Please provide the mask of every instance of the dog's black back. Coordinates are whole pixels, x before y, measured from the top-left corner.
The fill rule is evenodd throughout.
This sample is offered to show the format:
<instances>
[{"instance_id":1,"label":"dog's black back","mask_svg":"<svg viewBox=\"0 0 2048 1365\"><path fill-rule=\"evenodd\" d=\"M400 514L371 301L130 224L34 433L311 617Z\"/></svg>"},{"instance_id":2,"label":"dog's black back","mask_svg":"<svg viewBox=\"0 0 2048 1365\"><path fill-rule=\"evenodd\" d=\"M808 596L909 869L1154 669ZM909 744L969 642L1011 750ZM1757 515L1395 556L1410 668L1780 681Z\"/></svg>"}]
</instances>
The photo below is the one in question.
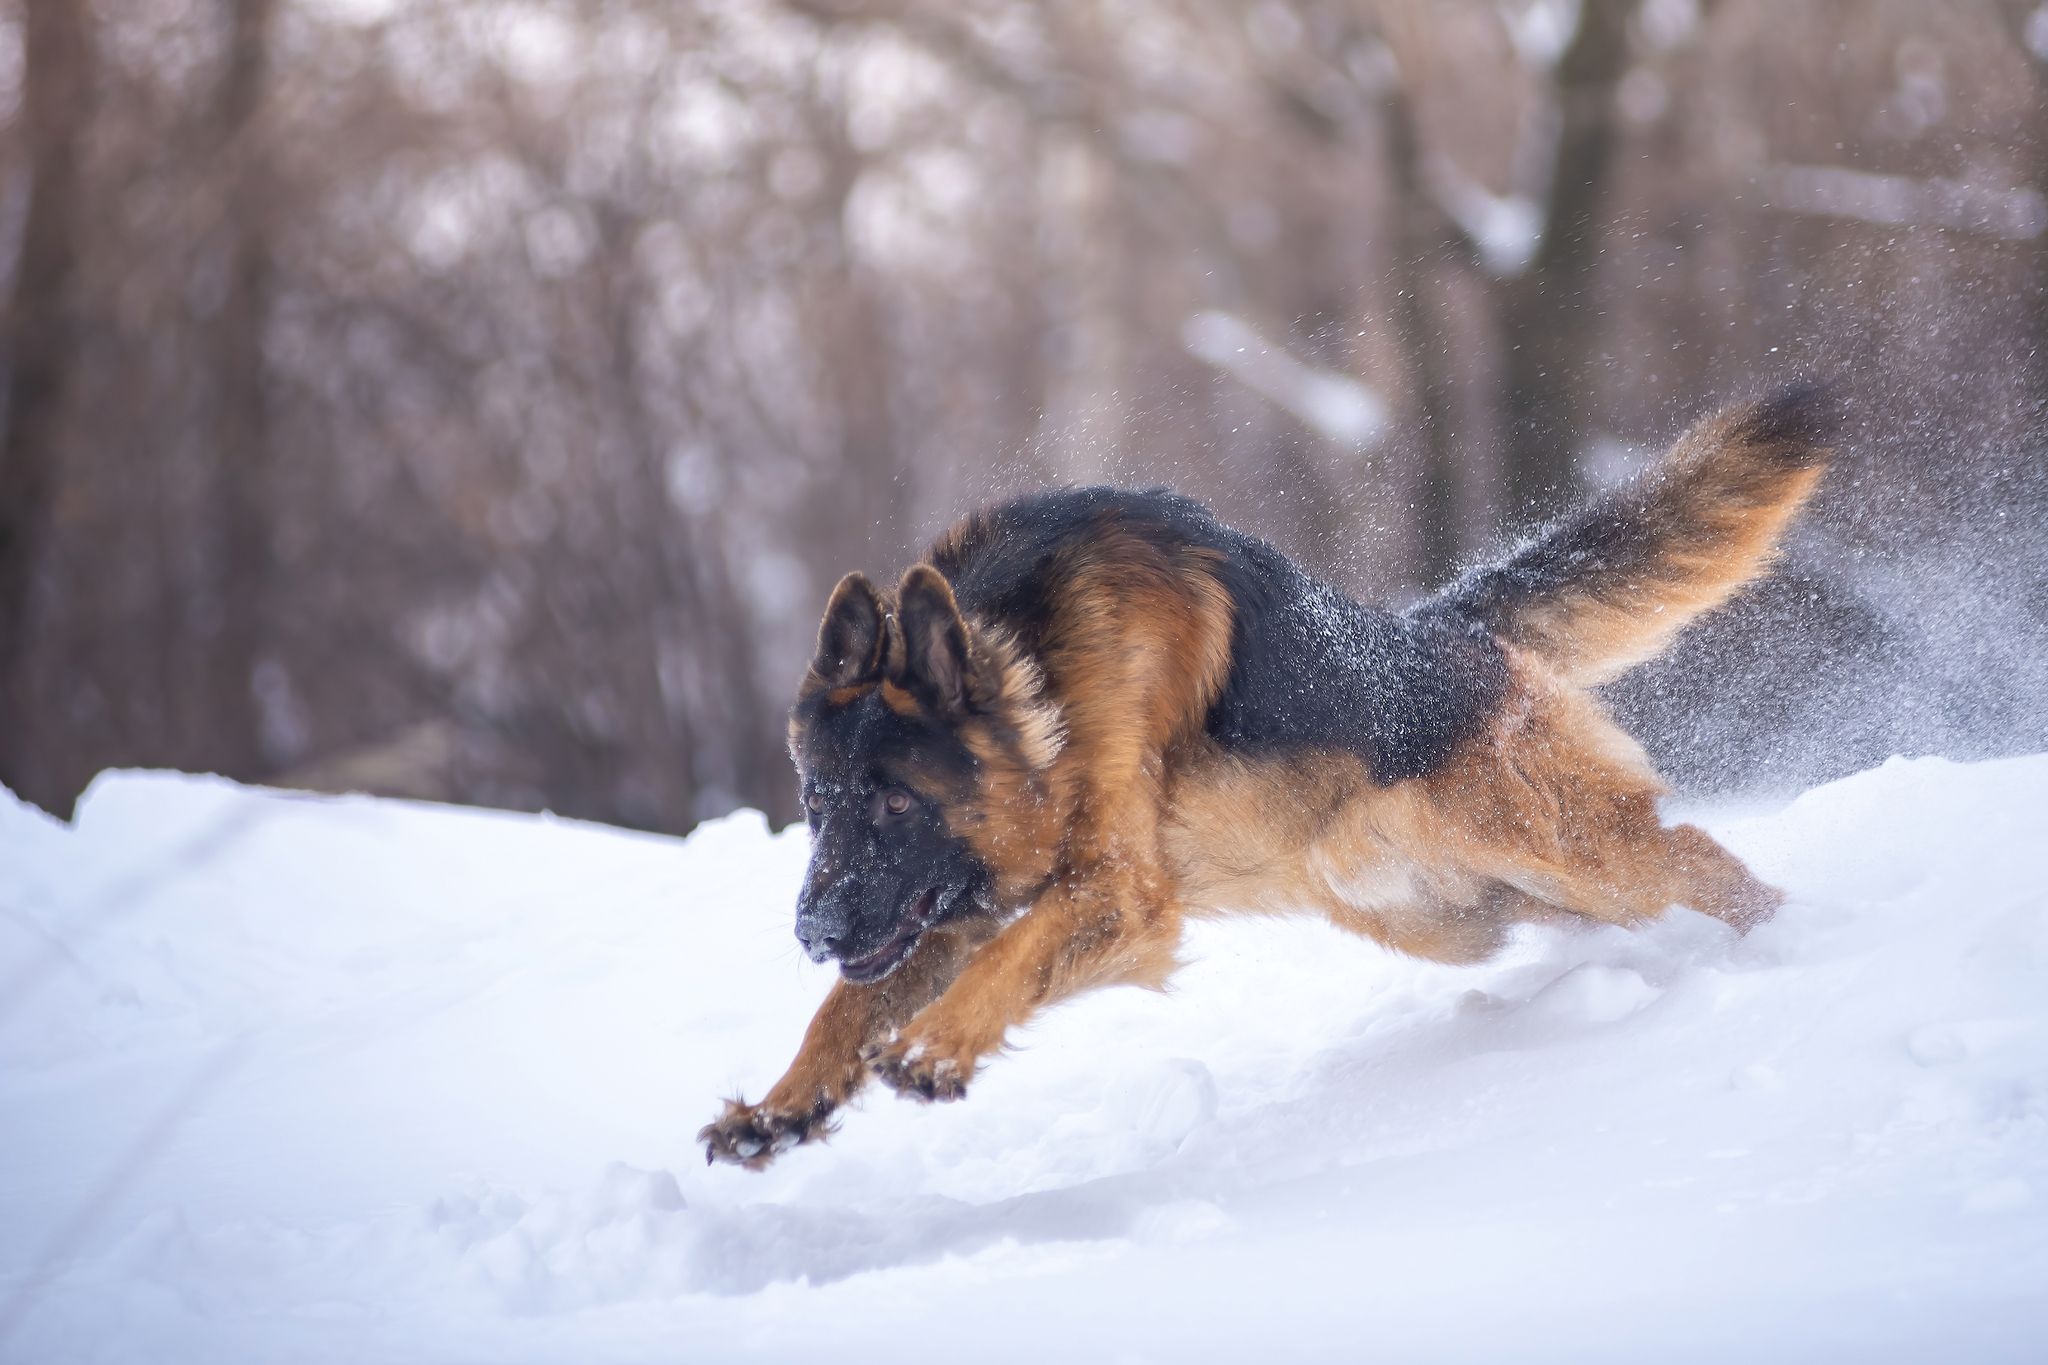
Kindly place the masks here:
<instances>
[{"instance_id":1,"label":"dog's black back","mask_svg":"<svg viewBox=\"0 0 2048 1365\"><path fill-rule=\"evenodd\" d=\"M1004 625L1034 657L1046 653L1063 590L1114 531L1175 556L1191 548L1206 552L1214 579L1229 597L1233 613L1232 658L1227 683L1208 711L1204 729L1225 748L1266 751L1343 749L1363 757L1377 782L1388 783L1429 773L1491 712L1505 683L1505 666L1490 634L1447 612L1400 615L1358 603L1304 572L1270 544L1220 524L1200 503L1166 490L1137 491L1095 487L1064 489L1022 498L987 511L939 548L932 562L950 582L964 612Z\"/></svg>"}]
</instances>

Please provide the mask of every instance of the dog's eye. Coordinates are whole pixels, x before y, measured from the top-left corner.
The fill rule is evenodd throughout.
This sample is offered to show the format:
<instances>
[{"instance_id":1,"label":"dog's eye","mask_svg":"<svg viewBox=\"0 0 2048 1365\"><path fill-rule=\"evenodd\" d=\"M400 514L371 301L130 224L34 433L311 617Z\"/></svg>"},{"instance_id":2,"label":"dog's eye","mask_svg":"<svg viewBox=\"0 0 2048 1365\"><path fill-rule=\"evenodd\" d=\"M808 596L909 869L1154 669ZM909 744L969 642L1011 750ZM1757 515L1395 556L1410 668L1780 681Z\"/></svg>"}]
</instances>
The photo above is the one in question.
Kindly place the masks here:
<instances>
[{"instance_id":1,"label":"dog's eye","mask_svg":"<svg viewBox=\"0 0 2048 1365\"><path fill-rule=\"evenodd\" d=\"M905 813L910 807L912 803L911 798L905 793L898 791L892 791L885 796L883 804L886 811L892 815L900 815Z\"/></svg>"},{"instance_id":2,"label":"dog's eye","mask_svg":"<svg viewBox=\"0 0 2048 1365\"><path fill-rule=\"evenodd\" d=\"M821 796L814 791L806 799L806 806L813 812L821 812L824 804Z\"/></svg>"}]
</instances>

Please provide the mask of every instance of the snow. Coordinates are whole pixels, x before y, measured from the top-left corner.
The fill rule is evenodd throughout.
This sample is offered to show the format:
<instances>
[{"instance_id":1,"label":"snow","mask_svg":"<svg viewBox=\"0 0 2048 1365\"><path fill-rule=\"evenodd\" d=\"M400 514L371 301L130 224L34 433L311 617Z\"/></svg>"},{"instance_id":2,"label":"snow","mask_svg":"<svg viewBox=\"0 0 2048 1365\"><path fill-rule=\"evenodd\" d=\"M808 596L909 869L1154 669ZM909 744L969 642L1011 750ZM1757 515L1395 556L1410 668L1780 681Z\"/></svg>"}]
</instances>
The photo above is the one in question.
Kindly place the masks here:
<instances>
[{"instance_id":1,"label":"snow","mask_svg":"<svg viewBox=\"0 0 2048 1365\"><path fill-rule=\"evenodd\" d=\"M105 775L70 828L0 800L0 1360L18 1361L542 1362L724 1360L1354 1359L1427 1360L2040 1360L2048 1327L2048 756L1967 765L1900 759L1779 806L1690 811L1792 900L1748 939L1684 910L1645 930L1529 931L1496 961L1462 969L1412 962L1307 920L1198 924L1173 992L1106 991L1049 1012L952 1107L870 1096L828 1146L797 1149L764 1175L705 1165L693 1135L725 1093L760 1094L787 1060L828 980L790 935L805 838L742 813L675 841L558 820L357 798L308 798L167 773Z\"/></svg>"}]
</instances>

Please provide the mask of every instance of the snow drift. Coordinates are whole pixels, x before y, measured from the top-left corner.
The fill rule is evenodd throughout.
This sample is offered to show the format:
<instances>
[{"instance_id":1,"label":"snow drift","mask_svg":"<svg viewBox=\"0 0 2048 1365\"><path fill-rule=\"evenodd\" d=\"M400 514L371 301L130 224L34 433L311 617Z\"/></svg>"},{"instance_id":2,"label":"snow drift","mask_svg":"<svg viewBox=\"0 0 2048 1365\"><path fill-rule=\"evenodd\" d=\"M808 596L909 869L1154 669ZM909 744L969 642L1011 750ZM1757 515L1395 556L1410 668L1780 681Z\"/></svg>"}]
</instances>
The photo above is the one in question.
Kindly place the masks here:
<instances>
[{"instance_id":1,"label":"snow drift","mask_svg":"<svg viewBox=\"0 0 2048 1365\"><path fill-rule=\"evenodd\" d=\"M828 1146L798 1149L764 1176L706 1166L691 1137L722 1095L772 1081L830 978L799 955L789 929L805 840L743 813L673 841L554 820L362 799L310 798L167 774L108 774L68 829L11 802L0 813L0 1351L7 1361L388 1361L1209 1359L1570 1360L2038 1360L2048 1317L2048 756L1969 765L1896 760L1773 809L1687 811L1792 900L1748 939L1683 910L1647 930L1525 931L1501 958L1472 969L1414 963L1310 921L1196 925L1173 993L1110 990L1057 1009L982 1074L965 1104L931 1109L872 1094Z\"/></svg>"}]
</instances>

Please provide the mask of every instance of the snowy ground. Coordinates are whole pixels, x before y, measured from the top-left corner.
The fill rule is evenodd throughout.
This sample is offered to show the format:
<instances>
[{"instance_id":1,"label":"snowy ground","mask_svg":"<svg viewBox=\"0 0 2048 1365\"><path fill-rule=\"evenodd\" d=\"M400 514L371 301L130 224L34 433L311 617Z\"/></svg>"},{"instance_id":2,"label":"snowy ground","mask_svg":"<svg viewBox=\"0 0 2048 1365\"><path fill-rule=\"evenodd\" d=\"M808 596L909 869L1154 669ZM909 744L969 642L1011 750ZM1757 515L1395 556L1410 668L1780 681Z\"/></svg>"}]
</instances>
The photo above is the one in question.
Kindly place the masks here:
<instances>
[{"instance_id":1,"label":"snowy ground","mask_svg":"<svg viewBox=\"0 0 2048 1365\"><path fill-rule=\"evenodd\" d=\"M951 1108L871 1097L829 1146L798 1150L765 1176L704 1166L692 1134L735 1088L757 1096L785 1062L829 976L798 955L789 929L804 840L737 815L679 842L550 820L379 801L302 798L167 774L107 776L70 829L0 800L0 1360L386 1362L1159 1359L2022 1361L2048 1354L2048 756L1968 766L1900 760L1769 810L1707 811L1705 822L1794 900L1746 941L1686 911L1645 932L1532 933L1485 967L1454 969L1408 962L1309 922L1203 925L1173 995L1112 990L1054 1011Z\"/></svg>"}]
</instances>

